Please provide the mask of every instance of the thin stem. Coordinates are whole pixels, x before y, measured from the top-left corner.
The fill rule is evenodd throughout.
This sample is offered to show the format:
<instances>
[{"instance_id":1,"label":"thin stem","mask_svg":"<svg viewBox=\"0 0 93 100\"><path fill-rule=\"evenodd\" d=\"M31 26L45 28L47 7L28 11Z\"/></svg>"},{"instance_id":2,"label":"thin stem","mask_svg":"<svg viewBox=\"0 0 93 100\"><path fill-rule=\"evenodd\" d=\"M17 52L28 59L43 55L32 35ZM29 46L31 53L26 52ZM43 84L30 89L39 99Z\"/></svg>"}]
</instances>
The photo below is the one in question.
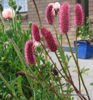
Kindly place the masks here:
<instances>
[{"instance_id":1,"label":"thin stem","mask_svg":"<svg viewBox=\"0 0 93 100\"><path fill-rule=\"evenodd\" d=\"M72 81L72 78L69 70L68 67L66 60L63 49L61 46L62 55L64 64L68 72L70 80L71 79Z\"/></svg>"},{"instance_id":2,"label":"thin stem","mask_svg":"<svg viewBox=\"0 0 93 100\"><path fill-rule=\"evenodd\" d=\"M17 97L15 91L12 87L11 89L11 87L5 79L1 73L0 72L0 77L8 88L12 93L13 95L16 99L17 100L19 99Z\"/></svg>"},{"instance_id":3,"label":"thin stem","mask_svg":"<svg viewBox=\"0 0 93 100\"><path fill-rule=\"evenodd\" d=\"M0 12L0 16L3 28L3 34L5 31L5 25L3 17L2 19L2 14Z\"/></svg>"},{"instance_id":4,"label":"thin stem","mask_svg":"<svg viewBox=\"0 0 93 100\"><path fill-rule=\"evenodd\" d=\"M78 35L79 27L77 27L76 32L76 39L75 43L76 53L76 57L77 63L79 66L78 59L78 50L77 43L77 39ZM81 85L79 72L78 71L78 76L79 86L79 90L81 93Z\"/></svg>"},{"instance_id":5,"label":"thin stem","mask_svg":"<svg viewBox=\"0 0 93 100\"><path fill-rule=\"evenodd\" d=\"M60 74L65 80L67 80L63 74L62 76L62 74L58 68L57 69L56 65L49 54L48 53L46 49L42 43L41 41L41 44L49 58L53 64L54 66Z\"/></svg>"},{"instance_id":6,"label":"thin stem","mask_svg":"<svg viewBox=\"0 0 93 100\"><path fill-rule=\"evenodd\" d=\"M55 53L55 54L61 66L63 71L68 79L69 79L69 78L61 62L59 57L58 56L56 52Z\"/></svg>"},{"instance_id":7,"label":"thin stem","mask_svg":"<svg viewBox=\"0 0 93 100\"><path fill-rule=\"evenodd\" d=\"M37 13L39 22L41 27L43 27L43 26L40 16L38 8L35 0L33 0L34 5ZM47 56L45 52L44 55L45 53L45 60L47 60ZM45 41L43 41L44 43L45 46Z\"/></svg>"},{"instance_id":8,"label":"thin stem","mask_svg":"<svg viewBox=\"0 0 93 100\"><path fill-rule=\"evenodd\" d=\"M82 75L80 71L80 69L79 65L78 65L74 55L72 51L71 45L69 39L68 35L66 33L66 36L69 46L71 53L76 64L80 77L83 85L87 94L89 100L90 100L90 97L87 89L84 82Z\"/></svg>"},{"instance_id":9,"label":"thin stem","mask_svg":"<svg viewBox=\"0 0 93 100\"><path fill-rule=\"evenodd\" d=\"M46 81L42 80L40 80L36 77L30 74L31 75L23 73L26 75L33 78L34 79L35 79L40 82L41 85L41 81L42 82L49 86L49 87L56 95L59 99L59 100L63 100L58 94L54 88L55 87L51 87ZM41 74L40 75L42 78Z\"/></svg>"},{"instance_id":10,"label":"thin stem","mask_svg":"<svg viewBox=\"0 0 93 100\"><path fill-rule=\"evenodd\" d=\"M70 72L67 65L67 64L62 46L62 35L61 35L61 45L58 39L58 33L54 24L53 24L53 27L55 31L55 33L58 43L61 49L62 48L61 50L62 50L63 61L69 74L69 76L72 79ZM60 64L62 68L63 65L61 64L61 61L60 61ZM56 55L59 61L60 60L59 57ZM65 71L63 66L63 70ZM57 53L56 53L57 54ZM65 73L66 74L66 73ZM66 75L67 76L67 75Z\"/></svg>"},{"instance_id":11,"label":"thin stem","mask_svg":"<svg viewBox=\"0 0 93 100\"><path fill-rule=\"evenodd\" d=\"M58 79L59 81L60 87L63 95L63 91L61 81L62 80Z\"/></svg>"},{"instance_id":12,"label":"thin stem","mask_svg":"<svg viewBox=\"0 0 93 100\"><path fill-rule=\"evenodd\" d=\"M38 67L36 66L37 71L38 71L40 76L44 82L45 84L46 82L47 86L49 84L45 81L44 80L44 78L42 76L41 72L40 72ZM60 100L61 100L60 96L59 96L55 90L55 89L56 88L52 87L53 92L55 93L58 98L60 98Z\"/></svg>"},{"instance_id":13,"label":"thin stem","mask_svg":"<svg viewBox=\"0 0 93 100\"><path fill-rule=\"evenodd\" d=\"M78 90L75 86L72 80L73 79L68 78L67 80L63 74L62 76L62 74L58 68L56 66L50 55L48 53L46 49L43 45L41 41L40 41L42 46L44 49L49 58L57 70L64 79L72 85L76 92L79 96L81 99L82 100L83 100L82 98L83 96L84 100L87 100L86 99Z\"/></svg>"},{"instance_id":14,"label":"thin stem","mask_svg":"<svg viewBox=\"0 0 93 100\"><path fill-rule=\"evenodd\" d=\"M55 25L53 23L53 29L54 27L56 37L59 45L62 51L62 54L64 62L69 74L69 75L71 79L71 75L68 68L65 57L64 52L62 46L62 33L61 36L61 43L59 40L58 35L58 31L56 29ZM56 17L56 25L57 23L57 15Z\"/></svg>"},{"instance_id":15,"label":"thin stem","mask_svg":"<svg viewBox=\"0 0 93 100\"><path fill-rule=\"evenodd\" d=\"M53 23L52 27L53 26L55 33L56 38L59 45L60 45L60 43L58 37L57 31L55 25Z\"/></svg>"},{"instance_id":16,"label":"thin stem","mask_svg":"<svg viewBox=\"0 0 93 100\"><path fill-rule=\"evenodd\" d=\"M37 5L35 0L33 0L33 2L35 6L35 7L38 17L41 27L42 27L42 23L39 12Z\"/></svg>"},{"instance_id":17,"label":"thin stem","mask_svg":"<svg viewBox=\"0 0 93 100\"><path fill-rule=\"evenodd\" d=\"M79 90L78 92L78 90L75 86L73 82L73 80L71 83L75 90L78 95L81 99L81 100L85 99L83 100L87 100L80 92Z\"/></svg>"},{"instance_id":18,"label":"thin stem","mask_svg":"<svg viewBox=\"0 0 93 100\"><path fill-rule=\"evenodd\" d=\"M61 46L62 48L62 43L63 35L61 33Z\"/></svg>"}]
</instances>

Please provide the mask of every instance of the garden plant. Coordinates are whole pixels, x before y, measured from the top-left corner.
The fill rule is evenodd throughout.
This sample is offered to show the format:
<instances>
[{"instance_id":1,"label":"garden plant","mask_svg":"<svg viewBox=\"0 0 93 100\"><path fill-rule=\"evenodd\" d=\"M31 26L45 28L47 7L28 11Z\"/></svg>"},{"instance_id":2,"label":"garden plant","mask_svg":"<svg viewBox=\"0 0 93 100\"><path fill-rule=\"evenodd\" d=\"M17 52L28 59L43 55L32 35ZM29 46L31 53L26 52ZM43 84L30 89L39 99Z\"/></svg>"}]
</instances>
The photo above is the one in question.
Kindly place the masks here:
<instances>
[{"instance_id":1,"label":"garden plant","mask_svg":"<svg viewBox=\"0 0 93 100\"><path fill-rule=\"evenodd\" d=\"M48 4L48 5L45 10L45 16L47 23L51 26L52 26L55 31L54 33L53 33L46 28L42 23L37 5L35 1L36 0L32 0L35 6L40 25L38 25L35 23L30 22L28 30L26 30L22 29L22 21L20 12L21 6L16 7L16 2L12 0L9 0L9 6L12 8L7 9L3 9L3 11L0 11L0 17L1 21L0 26L0 99L3 100L74 100L74 96L71 96L71 94L76 93L78 97L82 100L91 100L85 83L83 79L82 72L79 65L78 61L77 48L77 44L75 45L76 49L76 55L74 55L72 50L71 45L69 38L68 33L70 29L70 4L67 2L63 2L61 6L58 2ZM65 35L72 55L74 61L76 65L78 77L78 83L79 87L76 86L73 79L71 74L70 67L74 67L73 66L69 66L69 63L71 56L66 55L62 47L62 36ZM76 37L76 42L77 40L78 32L78 28L80 28L84 23L84 13L81 5L79 4L75 4L74 11L75 12L74 21L76 28L76 34L72 34L77 36ZM51 53L53 53L57 59L60 66L58 66L58 65L50 54ZM83 86L86 94L86 96L82 95L81 85ZM59 32L56 28L56 20L60 21L59 22Z\"/></svg>"}]
</instances>

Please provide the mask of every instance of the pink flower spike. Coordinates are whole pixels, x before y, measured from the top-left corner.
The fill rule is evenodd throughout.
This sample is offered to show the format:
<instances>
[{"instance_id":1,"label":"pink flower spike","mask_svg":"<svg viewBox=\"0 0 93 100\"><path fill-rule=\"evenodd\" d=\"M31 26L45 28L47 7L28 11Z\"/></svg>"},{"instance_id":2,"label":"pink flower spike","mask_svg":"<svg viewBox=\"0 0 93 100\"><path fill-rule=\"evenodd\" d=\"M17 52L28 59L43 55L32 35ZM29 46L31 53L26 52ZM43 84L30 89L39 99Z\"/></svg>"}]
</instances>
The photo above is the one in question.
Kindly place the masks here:
<instances>
[{"instance_id":1,"label":"pink flower spike","mask_svg":"<svg viewBox=\"0 0 93 100\"><path fill-rule=\"evenodd\" d=\"M75 13L74 20L75 25L78 26L78 27L83 25L84 23L84 12L82 7L81 4L76 4L74 8Z\"/></svg>"},{"instance_id":2,"label":"pink flower spike","mask_svg":"<svg viewBox=\"0 0 93 100\"><path fill-rule=\"evenodd\" d=\"M31 64L36 64L36 60L34 52L34 44L32 40L28 40L25 45L24 52L25 58L28 64L33 65Z\"/></svg>"},{"instance_id":3,"label":"pink flower spike","mask_svg":"<svg viewBox=\"0 0 93 100\"><path fill-rule=\"evenodd\" d=\"M70 24L70 7L69 3L66 2L62 4L59 11L59 28L61 33L63 34L67 34L68 30L69 32Z\"/></svg>"},{"instance_id":4,"label":"pink flower spike","mask_svg":"<svg viewBox=\"0 0 93 100\"><path fill-rule=\"evenodd\" d=\"M56 52L57 48L57 45L55 40L51 32L46 29L47 28L42 28L41 30L41 34L42 34L45 40L48 47L52 52Z\"/></svg>"},{"instance_id":5,"label":"pink flower spike","mask_svg":"<svg viewBox=\"0 0 93 100\"><path fill-rule=\"evenodd\" d=\"M38 26L36 24L32 24L32 36L35 41L40 41L40 34Z\"/></svg>"},{"instance_id":6,"label":"pink flower spike","mask_svg":"<svg viewBox=\"0 0 93 100\"><path fill-rule=\"evenodd\" d=\"M53 24L55 17L55 12L53 4L49 4L47 8L46 9L46 14L45 12L46 16L46 20L49 24Z\"/></svg>"}]
</instances>

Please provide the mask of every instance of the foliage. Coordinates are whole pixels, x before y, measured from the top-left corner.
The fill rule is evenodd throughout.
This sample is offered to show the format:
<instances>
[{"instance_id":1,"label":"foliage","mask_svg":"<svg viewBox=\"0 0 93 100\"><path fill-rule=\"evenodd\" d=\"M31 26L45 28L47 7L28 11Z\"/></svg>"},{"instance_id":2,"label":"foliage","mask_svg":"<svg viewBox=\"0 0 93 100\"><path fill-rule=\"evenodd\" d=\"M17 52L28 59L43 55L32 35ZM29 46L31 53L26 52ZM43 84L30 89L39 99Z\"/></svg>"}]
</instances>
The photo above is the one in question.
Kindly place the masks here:
<instances>
[{"instance_id":1,"label":"foliage","mask_svg":"<svg viewBox=\"0 0 93 100\"><path fill-rule=\"evenodd\" d=\"M79 27L78 36L79 37L82 39L91 39L93 37L92 24L90 22L92 21L88 18L86 18L86 22L83 26Z\"/></svg>"},{"instance_id":2,"label":"foliage","mask_svg":"<svg viewBox=\"0 0 93 100\"><path fill-rule=\"evenodd\" d=\"M11 99L14 100L59 100L71 100L75 99L71 96L68 96L69 95L67 94L72 94L74 91L83 98L81 94L74 84L73 80L71 76L69 68L70 68L69 63L71 56L65 55L65 54L62 47L59 45L57 50L58 51L54 52L60 64L61 68L59 70L57 64L57 63L52 61L51 59L53 59L50 55L50 51L46 48L42 37L41 42L40 40L41 44L39 47L35 48L35 52L36 60L37 61L36 65L28 65L24 57L24 47L27 40L33 40L31 33L31 29L32 23L29 24L29 26L28 30L23 30L22 27L22 22L20 13L17 12L20 11L20 9L17 10L16 2L12 0L9 0L9 4L11 8L15 11L15 16L11 19L7 19L8 25L4 22L4 20L1 15L1 19L2 23L0 23L0 86L3 86L1 87L0 88L0 99L5 100ZM84 73L89 70L88 69L85 69L81 71ZM60 43L62 38L60 37L61 38L59 42ZM9 27L7 29L6 25L7 26ZM76 61L76 65L78 66L77 63ZM40 26L39 26L40 28L42 27ZM68 95L67 96L63 96L66 95Z\"/></svg>"}]
</instances>

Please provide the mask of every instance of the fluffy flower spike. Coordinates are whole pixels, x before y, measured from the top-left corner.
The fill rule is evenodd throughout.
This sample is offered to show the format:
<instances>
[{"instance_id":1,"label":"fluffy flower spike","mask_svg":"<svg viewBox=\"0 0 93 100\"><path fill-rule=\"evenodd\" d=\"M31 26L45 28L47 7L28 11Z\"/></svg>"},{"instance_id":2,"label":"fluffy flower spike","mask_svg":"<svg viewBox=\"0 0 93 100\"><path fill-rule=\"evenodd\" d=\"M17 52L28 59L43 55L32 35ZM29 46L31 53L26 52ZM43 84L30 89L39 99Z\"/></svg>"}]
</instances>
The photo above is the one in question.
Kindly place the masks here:
<instances>
[{"instance_id":1,"label":"fluffy flower spike","mask_svg":"<svg viewBox=\"0 0 93 100\"><path fill-rule=\"evenodd\" d=\"M70 7L69 3L65 2L61 5L59 13L59 28L62 34L66 34L69 30L70 26Z\"/></svg>"},{"instance_id":2,"label":"fluffy flower spike","mask_svg":"<svg viewBox=\"0 0 93 100\"><path fill-rule=\"evenodd\" d=\"M83 25L84 23L84 12L82 8L81 4L76 4L74 9L75 13L74 20L75 25L78 26L78 27Z\"/></svg>"},{"instance_id":3,"label":"fluffy flower spike","mask_svg":"<svg viewBox=\"0 0 93 100\"><path fill-rule=\"evenodd\" d=\"M38 26L36 24L32 24L32 36L35 41L40 41L40 34Z\"/></svg>"},{"instance_id":4,"label":"fluffy flower spike","mask_svg":"<svg viewBox=\"0 0 93 100\"><path fill-rule=\"evenodd\" d=\"M36 60L34 52L34 44L32 40L28 40L25 45L24 51L26 62L27 60L27 63L31 65L32 64L36 64Z\"/></svg>"},{"instance_id":5,"label":"fluffy flower spike","mask_svg":"<svg viewBox=\"0 0 93 100\"><path fill-rule=\"evenodd\" d=\"M57 49L57 45L55 40L51 32L46 29L47 28L42 28L41 31L41 33L46 41L46 43L49 49L53 52L55 52Z\"/></svg>"},{"instance_id":6,"label":"fluffy flower spike","mask_svg":"<svg viewBox=\"0 0 93 100\"><path fill-rule=\"evenodd\" d=\"M55 12L53 4L49 4L46 9L46 20L49 24L53 24L55 17Z\"/></svg>"}]
</instances>

